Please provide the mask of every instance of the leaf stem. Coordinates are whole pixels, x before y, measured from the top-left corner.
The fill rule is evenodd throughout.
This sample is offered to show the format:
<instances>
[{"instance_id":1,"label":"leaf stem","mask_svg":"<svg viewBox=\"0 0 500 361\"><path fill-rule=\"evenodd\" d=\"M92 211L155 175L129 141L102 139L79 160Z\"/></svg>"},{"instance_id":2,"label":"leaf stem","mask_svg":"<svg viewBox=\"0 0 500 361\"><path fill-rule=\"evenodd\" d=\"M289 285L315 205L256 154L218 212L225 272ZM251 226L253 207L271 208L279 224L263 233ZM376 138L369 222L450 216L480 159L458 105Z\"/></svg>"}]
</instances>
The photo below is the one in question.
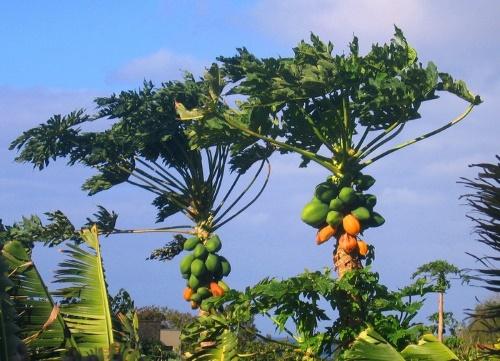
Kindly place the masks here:
<instances>
[{"instance_id":1,"label":"leaf stem","mask_svg":"<svg viewBox=\"0 0 500 361\"><path fill-rule=\"evenodd\" d=\"M470 104L463 113L448 123L441 127L432 131L422 135L413 139L400 144L378 155L371 159L361 163L362 168L366 167L379 159L392 153L396 151L423 140L443 131L457 123L463 119L471 112L474 107L474 104Z\"/></svg>"}]
</instances>

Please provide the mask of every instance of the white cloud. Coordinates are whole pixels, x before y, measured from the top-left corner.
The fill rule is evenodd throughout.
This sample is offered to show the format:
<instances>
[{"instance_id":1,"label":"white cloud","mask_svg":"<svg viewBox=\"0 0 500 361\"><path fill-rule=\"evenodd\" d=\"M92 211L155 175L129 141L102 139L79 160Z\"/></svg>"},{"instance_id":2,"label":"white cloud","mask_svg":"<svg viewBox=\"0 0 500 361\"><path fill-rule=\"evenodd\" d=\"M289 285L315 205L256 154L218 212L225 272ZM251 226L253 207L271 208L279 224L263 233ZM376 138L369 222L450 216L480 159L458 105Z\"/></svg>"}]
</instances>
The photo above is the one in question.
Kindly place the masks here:
<instances>
[{"instance_id":1,"label":"white cloud","mask_svg":"<svg viewBox=\"0 0 500 361\"><path fill-rule=\"evenodd\" d=\"M399 188L396 187L392 188L386 188L382 190L380 197L382 199L384 199L384 203L388 204L401 204L407 206L412 206L431 205L436 204L443 200L443 196L437 193L433 192L429 190L423 191L419 191L415 189L411 189L403 187Z\"/></svg>"},{"instance_id":2,"label":"white cloud","mask_svg":"<svg viewBox=\"0 0 500 361\"><path fill-rule=\"evenodd\" d=\"M175 79L181 79L185 70L200 76L206 64L189 55L177 54L165 49L160 49L154 53L134 59L125 64L108 76L108 81L115 83L120 83L147 80L165 81Z\"/></svg>"},{"instance_id":3,"label":"white cloud","mask_svg":"<svg viewBox=\"0 0 500 361\"><path fill-rule=\"evenodd\" d=\"M345 1L315 0L308 1L294 0L285 1L272 0L270 1L260 1L255 7L253 13L262 31L268 31L275 36L293 40L303 38L311 31L323 37L344 43L351 38L353 33L373 41L382 36L386 38L393 33L393 24L400 24L406 28L413 28L422 18L422 3L418 1L401 1L381 0L377 1L369 0Z\"/></svg>"},{"instance_id":4,"label":"white cloud","mask_svg":"<svg viewBox=\"0 0 500 361\"><path fill-rule=\"evenodd\" d=\"M489 154L482 153L472 154L472 155L455 159L443 160L437 160L433 162L429 163L421 169L422 176L440 176L444 175L457 177L464 176L468 171L468 166L472 164L484 163L489 161L493 162L493 156Z\"/></svg>"}]
</instances>

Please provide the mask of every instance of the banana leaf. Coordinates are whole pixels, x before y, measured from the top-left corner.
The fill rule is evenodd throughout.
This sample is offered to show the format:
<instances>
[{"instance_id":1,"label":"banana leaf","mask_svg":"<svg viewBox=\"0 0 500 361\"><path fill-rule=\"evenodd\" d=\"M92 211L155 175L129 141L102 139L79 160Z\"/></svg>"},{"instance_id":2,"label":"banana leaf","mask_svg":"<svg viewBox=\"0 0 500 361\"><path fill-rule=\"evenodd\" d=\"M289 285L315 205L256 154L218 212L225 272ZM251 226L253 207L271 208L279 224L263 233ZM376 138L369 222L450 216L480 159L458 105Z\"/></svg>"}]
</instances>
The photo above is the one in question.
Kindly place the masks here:
<instances>
[{"instance_id":1,"label":"banana leaf","mask_svg":"<svg viewBox=\"0 0 500 361\"><path fill-rule=\"evenodd\" d=\"M0 360L7 360L15 358L17 356L18 346L22 343L17 334L19 330L14 321L14 311L12 303L6 289L12 288L12 282L7 278L8 267L2 256L0 254Z\"/></svg>"},{"instance_id":2,"label":"banana leaf","mask_svg":"<svg viewBox=\"0 0 500 361\"><path fill-rule=\"evenodd\" d=\"M423 336L417 345L408 345L400 354L408 361L459 361L458 357L448 348L441 342L439 342L437 338L431 334L428 334Z\"/></svg>"},{"instance_id":3,"label":"banana leaf","mask_svg":"<svg viewBox=\"0 0 500 361\"><path fill-rule=\"evenodd\" d=\"M9 293L17 314L17 323L20 328L20 335L32 354L32 358L40 359L59 358L66 347L76 347L65 324L63 319L59 313L59 309L52 298L36 267L24 246L19 241L8 241L2 249L2 255L9 269L9 277L12 284Z\"/></svg>"},{"instance_id":4,"label":"banana leaf","mask_svg":"<svg viewBox=\"0 0 500 361\"><path fill-rule=\"evenodd\" d=\"M360 333L349 350L345 352L343 360L348 361L389 361L387 360L396 361L405 361L405 360L392 345L387 342L386 340L370 327Z\"/></svg>"},{"instance_id":5,"label":"banana leaf","mask_svg":"<svg viewBox=\"0 0 500 361\"><path fill-rule=\"evenodd\" d=\"M65 286L53 294L62 298L60 310L65 322L78 346L79 352L83 355L88 355L97 349L101 349L108 354L110 347L114 342L112 318L99 241L97 227L94 226L90 229L85 229L80 233L84 242L80 245L69 244L62 252L69 257L59 264L59 268L55 272L55 282L63 284Z\"/></svg>"}]
</instances>

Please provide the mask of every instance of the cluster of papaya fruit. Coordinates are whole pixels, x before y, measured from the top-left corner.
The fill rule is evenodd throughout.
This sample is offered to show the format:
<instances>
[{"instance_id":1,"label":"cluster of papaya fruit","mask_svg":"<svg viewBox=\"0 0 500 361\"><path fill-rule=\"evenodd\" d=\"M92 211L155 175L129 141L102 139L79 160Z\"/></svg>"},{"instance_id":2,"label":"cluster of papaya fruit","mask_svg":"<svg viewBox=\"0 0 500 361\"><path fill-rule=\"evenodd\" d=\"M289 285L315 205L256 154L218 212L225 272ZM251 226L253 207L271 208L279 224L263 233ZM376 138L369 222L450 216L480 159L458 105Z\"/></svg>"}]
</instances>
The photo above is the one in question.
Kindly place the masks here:
<instances>
[{"instance_id":1,"label":"cluster of papaya fruit","mask_svg":"<svg viewBox=\"0 0 500 361\"><path fill-rule=\"evenodd\" d=\"M207 298L214 296L221 296L229 289L226 283L222 281L222 278L229 275L231 268L230 264L224 257L217 254L222 245L219 237L215 234L205 240L195 236L188 239L184 242L184 250L191 252L182 259L180 265L180 270L183 278L187 280L187 283L183 293L183 297L186 301L190 302L193 309L200 307L202 301Z\"/></svg>"},{"instance_id":2,"label":"cluster of papaya fruit","mask_svg":"<svg viewBox=\"0 0 500 361\"><path fill-rule=\"evenodd\" d=\"M377 200L375 195L364 193L375 183L375 179L368 175L360 175L348 185L340 186L334 183L330 178L316 186L313 198L303 209L301 218L307 224L318 229L316 240L317 244L322 244L334 236L337 238L339 246L349 254L356 249L361 256L365 256L368 251L368 245L363 241L358 241L357 235L368 228L381 226L385 221L381 215L373 210Z\"/></svg>"}]
</instances>

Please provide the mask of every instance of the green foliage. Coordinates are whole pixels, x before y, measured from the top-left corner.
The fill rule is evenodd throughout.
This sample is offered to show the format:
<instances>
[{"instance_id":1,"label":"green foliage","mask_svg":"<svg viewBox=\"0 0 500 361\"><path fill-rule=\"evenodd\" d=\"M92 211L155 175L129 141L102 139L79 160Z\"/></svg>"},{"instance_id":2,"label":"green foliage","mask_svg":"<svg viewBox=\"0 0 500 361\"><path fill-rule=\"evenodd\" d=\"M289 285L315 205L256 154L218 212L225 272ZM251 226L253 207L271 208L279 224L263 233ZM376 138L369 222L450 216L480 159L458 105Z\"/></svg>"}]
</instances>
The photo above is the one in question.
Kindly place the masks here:
<instances>
[{"instance_id":1,"label":"green foliage","mask_svg":"<svg viewBox=\"0 0 500 361\"><path fill-rule=\"evenodd\" d=\"M76 347L75 341L69 335L68 328L60 312L41 276L21 242L11 241L3 245L2 256L9 268L10 279L13 284L9 293L16 310L17 317L16 322L20 329L20 334L30 351L31 357L41 359L58 356L65 347Z\"/></svg>"},{"instance_id":2,"label":"green foliage","mask_svg":"<svg viewBox=\"0 0 500 361\"><path fill-rule=\"evenodd\" d=\"M13 284L11 280L7 276L9 268L2 255L0 258L0 360L11 360L22 359L26 353L24 346L19 337L19 328L15 322L15 310L7 291L12 288Z\"/></svg>"},{"instance_id":3,"label":"green foliage","mask_svg":"<svg viewBox=\"0 0 500 361\"><path fill-rule=\"evenodd\" d=\"M413 344L409 345L400 353L395 349L381 336L370 327L358 335L351 348L343 354L340 359L347 361L379 361L387 360L402 361L457 361L459 360L455 354L432 335L428 334L424 335L419 341L417 345Z\"/></svg>"},{"instance_id":4,"label":"green foliage","mask_svg":"<svg viewBox=\"0 0 500 361\"><path fill-rule=\"evenodd\" d=\"M143 88L137 91L127 91L96 99L97 113L93 115L85 114L81 109L65 116L55 115L45 123L24 133L11 143L11 148L20 151L16 161L32 163L36 168L43 169L58 158L66 158L70 166L79 164L96 169L98 173L85 181L81 187L91 195L123 183L128 183L153 193L156 197L152 203L157 209L157 221L161 222L175 213L181 212L197 224L202 223L209 230L232 217L226 212L218 216L233 187L217 201L227 165L230 160L229 151L231 145L238 137L233 134L222 141L201 144L192 141L197 125L190 121L181 121L187 110L182 109L184 105L189 108L205 107L209 103L204 94L208 92L208 85L215 86L215 82L208 80L196 81L192 75L187 74L183 82L169 82L156 89L151 82L145 82ZM99 224L103 233L110 233L114 226L116 214L106 213L101 209L99 215L104 224ZM110 124L111 119L112 124L102 131L83 131L84 124L94 122ZM254 162L266 159L264 155L253 159L247 168ZM241 178L235 175L234 184ZM219 110L210 108L213 113Z\"/></svg>"},{"instance_id":5,"label":"green foliage","mask_svg":"<svg viewBox=\"0 0 500 361\"><path fill-rule=\"evenodd\" d=\"M142 307L137 310L138 316L140 320L152 320L161 321L167 329L181 330L188 324L194 321L196 319L192 314L171 309L167 307L148 306L146 307Z\"/></svg>"},{"instance_id":6,"label":"green foliage","mask_svg":"<svg viewBox=\"0 0 500 361\"><path fill-rule=\"evenodd\" d=\"M293 339L293 343L282 341L282 345L303 355L330 355L346 348L363 329L366 324L371 324L394 346L401 349L411 342L416 341L421 331L421 326L412 322L422 304L421 300L414 301L411 297L420 297L433 290L422 279L398 292L391 292L378 283L378 275L367 268L348 273L340 280L332 279L328 270L324 272L307 272L285 280L265 279L242 292L231 290L222 297L205 300L201 306L214 310L209 315L201 317L183 330L183 341L191 344L216 339L225 331L229 330L237 334L241 332L249 332L262 339L269 341L267 337L248 327L256 315L267 317L275 323L277 331L285 334ZM345 316L332 321L329 314L337 311ZM362 322L353 322L352 315L360 315ZM325 303L330 308L324 309ZM293 331L288 327L293 324Z\"/></svg>"},{"instance_id":7,"label":"green foliage","mask_svg":"<svg viewBox=\"0 0 500 361\"><path fill-rule=\"evenodd\" d=\"M60 308L65 322L78 346L79 351L83 354L87 354L96 348L107 348L114 343L114 338L111 317L111 311L108 296L99 242L97 234L97 229L94 225L91 229L83 229L81 236L84 241L83 247L69 244L62 252L68 256L68 260L62 261L55 273L55 282L65 286L53 294L63 299Z\"/></svg>"},{"instance_id":8,"label":"green foliage","mask_svg":"<svg viewBox=\"0 0 500 361\"><path fill-rule=\"evenodd\" d=\"M417 53L408 43L401 30L396 27L394 37L389 44L373 45L370 51L364 56L359 53L358 40L355 36L350 46L350 54L333 55L333 44L322 42L315 34L311 35L310 43L300 42L294 50L294 57L286 57L258 59L245 48L238 49L238 54L232 57L218 57L222 65L220 72L228 81L226 95L244 95L246 100L240 103L236 110L229 110L224 114L226 123L248 135L261 139L284 152L297 152L303 157L302 167L312 160L339 176L348 176L381 157L440 132L465 117L474 106L480 103L481 99L470 92L463 81L454 81L449 74L439 72L431 61L425 68L418 60ZM366 157L400 133L407 122L420 118L419 109L422 103L437 98L440 91L447 91L469 102L470 106L462 116L443 127L378 154L370 160ZM330 156L318 154L322 145L331 152ZM211 77L216 73L213 68L208 72ZM364 141L369 139L372 134L371 140L363 146ZM354 136L358 136L357 143L353 141Z\"/></svg>"},{"instance_id":9,"label":"green foliage","mask_svg":"<svg viewBox=\"0 0 500 361\"><path fill-rule=\"evenodd\" d=\"M428 277L430 282L435 282L436 291L443 293L450 288L450 283L447 277L449 275L455 275L462 279L462 272L460 269L444 260L437 260L425 264L419 267L415 272L412 277L423 276Z\"/></svg>"},{"instance_id":10,"label":"green foliage","mask_svg":"<svg viewBox=\"0 0 500 361\"><path fill-rule=\"evenodd\" d=\"M496 292L500 292L500 270L498 266L500 247L500 162L495 164L485 163L473 165L475 167L479 168L478 176L472 180L462 178L462 183L473 192L463 195L472 211L468 218L473 221L475 233L478 237L478 241L489 247L493 251L491 255L483 257L476 257L481 263L482 268L477 270L479 274L471 278L490 291ZM500 161L500 156L496 155L497 161Z\"/></svg>"},{"instance_id":11,"label":"green foliage","mask_svg":"<svg viewBox=\"0 0 500 361\"><path fill-rule=\"evenodd\" d=\"M468 218L472 220L474 224L474 230L479 242L490 248L491 254L483 257L474 256L480 263L480 268L475 270L475 274L470 277L475 282L486 289L495 292L500 292L500 270L498 265L500 248L500 165L498 161L500 158L497 154L497 163L485 163L472 165L480 169L478 175L473 181L462 177L461 183L471 190L471 193L463 195L472 211ZM494 303L470 313L471 315L479 324L487 327L491 333L498 335L498 330L497 321L500 317L500 307ZM485 348L486 353L498 357L500 354L498 348L489 347Z\"/></svg>"}]
</instances>

